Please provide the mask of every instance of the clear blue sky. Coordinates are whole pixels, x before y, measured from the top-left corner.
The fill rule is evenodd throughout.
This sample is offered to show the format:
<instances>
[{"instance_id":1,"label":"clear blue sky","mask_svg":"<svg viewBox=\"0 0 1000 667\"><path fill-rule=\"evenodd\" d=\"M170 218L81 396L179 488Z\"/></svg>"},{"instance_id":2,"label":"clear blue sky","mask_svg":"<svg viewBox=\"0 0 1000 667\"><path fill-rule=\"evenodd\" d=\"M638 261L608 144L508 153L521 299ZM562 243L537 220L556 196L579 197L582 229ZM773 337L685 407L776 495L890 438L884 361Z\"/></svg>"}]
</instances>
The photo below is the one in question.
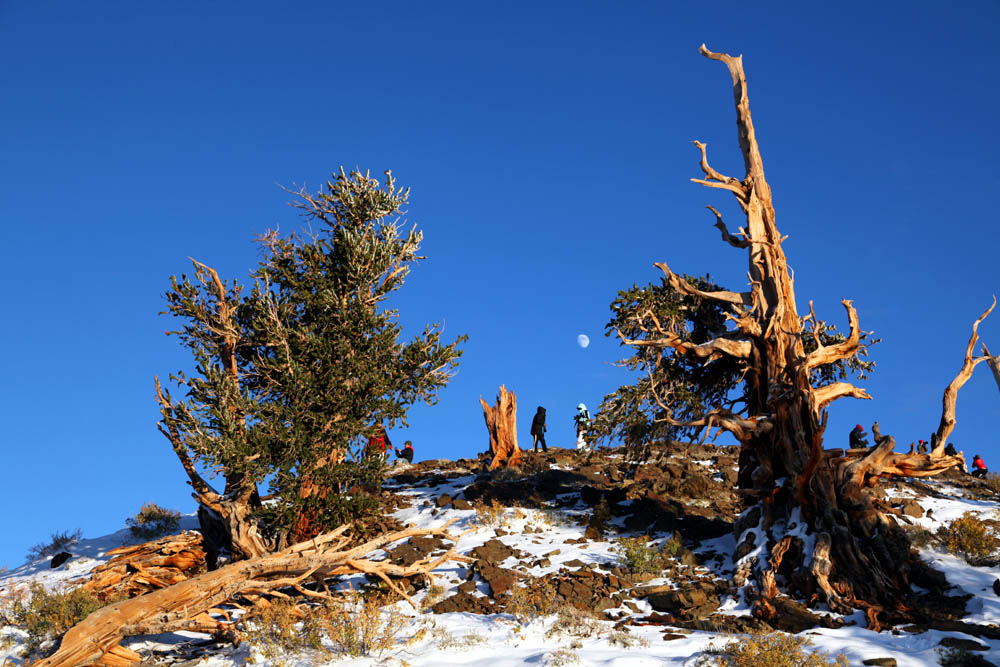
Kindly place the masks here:
<instances>
[{"instance_id":1,"label":"clear blue sky","mask_svg":"<svg viewBox=\"0 0 1000 667\"><path fill-rule=\"evenodd\" d=\"M182 469L157 429L152 380L188 364L160 311L170 275L188 270L188 255L243 279L257 258L253 235L273 226L289 232L300 225L279 185L318 185L339 165L392 172L412 189L409 218L424 230L426 256L396 300L408 331L444 319L448 335L470 334L460 373L434 408L414 408L409 431L391 434L415 443L418 458L460 458L485 449L486 434L478 401L504 383L519 395L522 446L535 405L548 406L551 445L571 443L573 407L581 400L593 408L627 376L610 365L622 352L601 334L617 289L659 279L654 260L740 289L746 282L746 256L721 243L705 204L721 208L733 226L739 221L732 197L688 182L699 175L694 138L707 142L713 167L741 178L729 77L723 65L699 57L697 46L744 55L754 117L802 312L812 298L821 317L845 326L840 298L853 298L863 324L885 340L872 351L880 369L866 385L875 401L834 403L826 442L841 447L852 424L879 422L902 443L925 436L938 426L943 388L957 372L972 322L999 291L996 237L1000 106L999 3L829 3L811 10L800 4L597 3L164 3L0 1L0 233L4 250L0 444L2 455L0 564L19 565L26 549L53 531L80 528L90 537L115 530L147 500L193 512ZM983 365L960 393L955 443L1000 470L1000 393ZM984 339L1000 352L999 311L981 327ZM576 346L579 332L594 340L587 350Z\"/></svg>"}]
</instances>

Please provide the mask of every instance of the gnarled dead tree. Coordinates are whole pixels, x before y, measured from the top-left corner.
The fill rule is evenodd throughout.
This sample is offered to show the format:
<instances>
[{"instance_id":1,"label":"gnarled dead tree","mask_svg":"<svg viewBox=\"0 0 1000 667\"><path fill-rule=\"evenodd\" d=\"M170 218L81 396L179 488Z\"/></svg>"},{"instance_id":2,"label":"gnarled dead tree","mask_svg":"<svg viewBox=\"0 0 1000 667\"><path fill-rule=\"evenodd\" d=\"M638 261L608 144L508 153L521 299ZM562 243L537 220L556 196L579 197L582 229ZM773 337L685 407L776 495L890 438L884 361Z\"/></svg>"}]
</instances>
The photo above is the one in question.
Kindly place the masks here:
<instances>
[{"instance_id":1,"label":"gnarled dead tree","mask_svg":"<svg viewBox=\"0 0 1000 667\"><path fill-rule=\"evenodd\" d=\"M684 341L646 315L642 325L646 340L624 340L626 344L651 345L711 362L724 357L740 360L745 369L745 408L716 408L694 421L674 425L722 429L734 435L741 445L738 483L750 506L737 522L737 578L758 616L767 620L776 613L771 600L778 594L779 568L789 576L779 580L792 591L844 613L853 608L866 610L871 627L905 617L913 557L903 531L875 506L865 491L884 476L928 477L963 463L962 456L945 456L944 445L954 423L955 394L979 361L971 356L978 325L990 310L976 321L962 370L945 392L944 408L936 445L930 454L897 454L893 437L875 432L875 446L858 450L823 450L823 436L827 421L827 406L841 397L870 398L865 390L843 381L822 380L823 368L858 355L862 333L852 301L844 300L850 333L831 345L820 342L821 324L812 309L805 317L798 315L792 277L787 263L751 115L741 57L711 52L702 44L700 54L727 65L733 81L739 141L746 173L739 179L721 174L708 164L706 144L695 141L704 178L692 181L734 194L748 225L732 234L718 211L710 206L725 243L748 253L750 288L749 292L701 291L662 263L657 265L677 292L729 304L732 327L719 337L697 346Z\"/></svg>"},{"instance_id":2,"label":"gnarled dead tree","mask_svg":"<svg viewBox=\"0 0 1000 667\"><path fill-rule=\"evenodd\" d=\"M84 665L126 666L140 663L142 656L120 645L125 637L181 631L220 632L227 628L229 611L219 607L234 600L249 601L265 596L287 597L282 588L313 598L329 597L324 593L305 588L306 584L338 576L362 573L379 577L394 591L412 603L410 599L390 578L426 574L447 561L470 559L451 550L440 556L423 560L406 567L366 558L371 552L408 537L433 535L456 541L448 532L446 524L440 528L426 529L411 528L384 535L353 548L342 550L351 540L345 536L348 525L271 555L237 562L143 595L110 605L92 613L65 634L57 651L51 656L35 663L36 667L76 667Z\"/></svg>"},{"instance_id":3,"label":"gnarled dead tree","mask_svg":"<svg viewBox=\"0 0 1000 667\"><path fill-rule=\"evenodd\" d=\"M521 452L517 443L516 418L516 395L501 384L495 406L490 406L480 397L481 404L484 414L484 418L489 435L489 444L493 459L489 466L491 470L503 465L516 466L521 463Z\"/></svg>"}]
</instances>

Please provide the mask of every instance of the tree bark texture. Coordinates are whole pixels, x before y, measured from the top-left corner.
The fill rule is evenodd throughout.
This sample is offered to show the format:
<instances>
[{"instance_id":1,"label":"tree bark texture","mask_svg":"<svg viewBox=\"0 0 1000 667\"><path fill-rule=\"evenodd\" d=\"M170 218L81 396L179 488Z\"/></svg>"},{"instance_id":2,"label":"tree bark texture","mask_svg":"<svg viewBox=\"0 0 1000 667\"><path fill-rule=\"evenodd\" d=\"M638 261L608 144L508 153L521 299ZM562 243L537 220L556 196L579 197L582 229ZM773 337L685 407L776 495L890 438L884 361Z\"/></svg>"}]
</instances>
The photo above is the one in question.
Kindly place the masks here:
<instances>
[{"instance_id":1,"label":"tree bark texture","mask_svg":"<svg viewBox=\"0 0 1000 667\"><path fill-rule=\"evenodd\" d=\"M876 432L874 447L858 450L823 450L828 405L841 397L871 399L864 390L844 381L819 384L817 369L854 356L859 351L860 331L857 313L850 300L843 300L850 330L844 342L821 345L813 306L805 317L798 315L792 276L782 246L785 237L780 234L749 107L747 85L741 58L712 52L702 44L700 54L725 64L731 75L745 175L740 179L723 175L709 165L706 144L695 141L704 178L691 181L733 193L746 219L746 226L731 234L718 210L710 207L724 242L747 253L750 292L701 292L663 263L657 264L673 287L683 293L731 304L733 329L724 336L700 345L687 344L663 330L660 341L624 341L629 344L655 344L710 361L727 355L744 361L747 407L739 412L717 408L694 422L679 425L721 429L732 433L741 445L738 484L749 506L737 522L737 578L759 618L772 618L779 585L840 612L864 608L871 627L906 617L906 601L913 562L908 540L894 520L876 508L866 491L881 477L934 475L964 462L961 456L944 455L945 439L953 427L955 395L979 360L971 358L977 327L990 310L977 320L962 369L946 391L936 446L930 454L895 454L893 437ZM812 335L818 347L807 354L802 340Z\"/></svg>"},{"instance_id":2,"label":"tree bark texture","mask_svg":"<svg viewBox=\"0 0 1000 667\"><path fill-rule=\"evenodd\" d=\"M490 406L481 397L480 399L489 436L490 453L494 456L489 466L491 470L504 465L509 466L518 466L521 461L521 451L517 445L516 413L517 407L515 394L501 385L495 406Z\"/></svg>"},{"instance_id":3,"label":"tree bark texture","mask_svg":"<svg viewBox=\"0 0 1000 667\"><path fill-rule=\"evenodd\" d=\"M58 649L53 655L33 664L37 667L75 667L85 665L125 666L140 663L141 655L119 645L125 637L181 631L220 632L232 626L227 621L229 611L219 606L235 601L250 602L265 596L287 597L280 589L294 591L310 597L323 598L325 594L304 588L303 584L339 576L363 573L377 576L402 597L410 599L390 578L426 574L447 561L469 559L450 550L442 556L426 559L405 567L364 558L369 554L394 542L414 536L434 535L455 541L445 526L433 529L410 528L379 537L354 548L344 549L350 540L343 535L349 526L344 526L306 542L267 556L240 561L178 582L170 586L102 608L92 613L65 634Z\"/></svg>"}]
</instances>

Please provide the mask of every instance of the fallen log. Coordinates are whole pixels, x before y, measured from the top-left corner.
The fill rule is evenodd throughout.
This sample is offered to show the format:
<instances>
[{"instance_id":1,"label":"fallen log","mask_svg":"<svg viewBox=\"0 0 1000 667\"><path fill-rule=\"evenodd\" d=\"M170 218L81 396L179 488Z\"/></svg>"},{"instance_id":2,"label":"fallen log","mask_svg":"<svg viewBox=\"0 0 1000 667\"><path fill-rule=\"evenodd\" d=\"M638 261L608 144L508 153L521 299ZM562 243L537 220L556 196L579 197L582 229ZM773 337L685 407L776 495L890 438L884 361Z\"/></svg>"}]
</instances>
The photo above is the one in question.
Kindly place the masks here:
<instances>
[{"instance_id":1,"label":"fallen log","mask_svg":"<svg viewBox=\"0 0 1000 667\"><path fill-rule=\"evenodd\" d=\"M142 657L119 644L126 637L188 630L202 632L223 631L229 624L212 616L223 612L218 607L241 595L261 595L287 588L302 590L301 584L307 580L321 581L331 577L361 573L377 575L393 590L412 603L408 596L390 578L426 574L445 562L472 560L451 550L439 557L425 559L406 567L365 558L372 552L409 537L432 535L458 541L446 531L450 521L439 528L426 529L410 528L380 536L354 548L344 549L350 539L344 535L350 524L279 552L234 563L187 579L173 585L113 604L93 612L64 635L58 650L52 655L33 664L37 667L74 667L88 665L122 667L139 663Z\"/></svg>"},{"instance_id":2,"label":"fallen log","mask_svg":"<svg viewBox=\"0 0 1000 667\"><path fill-rule=\"evenodd\" d=\"M206 558L201 534L193 531L188 531L177 535L166 536L146 543L121 547L106 553L113 558L92 571L91 578L83 587L97 595L101 601L140 596L155 590L168 587L203 573L206 569Z\"/></svg>"}]
</instances>

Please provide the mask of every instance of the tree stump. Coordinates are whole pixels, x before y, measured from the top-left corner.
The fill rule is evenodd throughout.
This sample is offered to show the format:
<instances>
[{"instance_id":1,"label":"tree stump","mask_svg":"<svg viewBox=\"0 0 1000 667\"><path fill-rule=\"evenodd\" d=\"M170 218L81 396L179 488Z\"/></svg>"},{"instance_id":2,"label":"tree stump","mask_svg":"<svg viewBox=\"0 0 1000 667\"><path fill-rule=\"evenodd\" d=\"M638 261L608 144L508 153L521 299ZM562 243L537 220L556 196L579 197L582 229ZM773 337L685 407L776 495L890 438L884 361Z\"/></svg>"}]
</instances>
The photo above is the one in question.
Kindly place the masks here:
<instances>
[{"instance_id":1,"label":"tree stump","mask_svg":"<svg viewBox=\"0 0 1000 667\"><path fill-rule=\"evenodd\" d=\"M503 465L516 466L520 464L521 458L521 452L517 443L516 416L516 395L501 385L495 406L490 406L481 397L480 399L489 436L490 451L494 457L488 469L492 470Z\"/></svg>"}]
</instances>

